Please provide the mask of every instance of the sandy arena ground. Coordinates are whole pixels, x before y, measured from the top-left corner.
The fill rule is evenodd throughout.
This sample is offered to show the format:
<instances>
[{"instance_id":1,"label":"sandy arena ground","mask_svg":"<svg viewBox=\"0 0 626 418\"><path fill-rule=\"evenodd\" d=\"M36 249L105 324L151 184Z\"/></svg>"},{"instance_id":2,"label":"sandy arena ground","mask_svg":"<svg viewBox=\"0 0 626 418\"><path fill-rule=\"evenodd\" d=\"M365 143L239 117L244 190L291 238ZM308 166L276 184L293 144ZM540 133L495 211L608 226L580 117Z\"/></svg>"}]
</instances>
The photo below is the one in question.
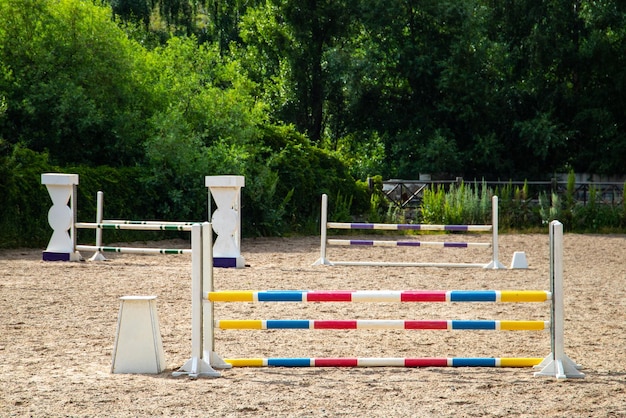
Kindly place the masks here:
<instances>
[{"instance_id":1,"label":"sandy arena ground","mask_svg":"<svg viewBox=\"0 0 626 418\"><path fill-rule=\"evenodd\" d=\"M41 250L0 251L0 416L58 417L63 416L229 416L316 417L320 416L425 417L453 416L458 417L625 417L626 409L626 235L565 235L565 352L582 366L587 378L558 381L553 378L534 377L530 368L240 368L224 371L222 378L194 380L170 375L190 357L190 256L110 255L109 262L41 262ZM501 235L499 260L508 266L514 251L525 251L531 268L524 270L500 270L429 268L310 266L319 256L319 238L249 239L242 241L242 252L250 266L244 269L220 269L215 272L216 289L406 290L413 289L549 289L548 235ZM550 352L549 331L433 331L357 330L251 331L217 330L216 351L224 357L544 357ZM549 319L549 304L397 304L385 303L259 304L235 303L216 305L216 319ZM120 296L126 295L156 295L167 370L158 375L127 375L110 373ZM329 247L329 259L362 259L468 262L490 260L486 250L440 249L402 249ZM189 245L182 240L157 244L164 247Z\"/></svg>"}]
</instances>

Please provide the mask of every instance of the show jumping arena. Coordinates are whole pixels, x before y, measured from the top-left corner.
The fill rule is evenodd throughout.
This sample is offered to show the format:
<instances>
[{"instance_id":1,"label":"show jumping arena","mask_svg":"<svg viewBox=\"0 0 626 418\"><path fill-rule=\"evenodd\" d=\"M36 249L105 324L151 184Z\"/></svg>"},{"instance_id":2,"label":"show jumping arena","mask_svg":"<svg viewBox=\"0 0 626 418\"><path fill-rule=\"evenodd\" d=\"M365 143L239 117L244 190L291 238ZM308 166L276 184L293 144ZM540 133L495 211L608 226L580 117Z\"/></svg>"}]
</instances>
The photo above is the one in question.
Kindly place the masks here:
<instances>
[{"instance_id":1,"label":"show jumping arena","mask_svg":"<svg viewBox=\"0 0 626 418\"><path fill-rule=\"evenodd\" d=\"M531 368L487 367L290 367L236 367L221 372L222 378L192 380L171 375L189 360L191 347L191 254L167 255L107 253L107 263L41 262L41 249L0 250L0 314L1 334L0 411L7 416L255 416L282 417L344 416L456 417L495 416L529 417L548 416L623 417L626 413L626 235L564 235L564 353L583 366L584 379L535 378ZM451 302L409 303L387 302L355 303L215 303L215 319L236 321L261 319L333 321L339 318L357 321L350 323L318 322L322 329L220 329L215 331L215 350L225 358L302 358L325 359L347 358L353 362L366 358L544 358L550 348L549 330L398 329L410 326L456 327L448 320L501 322L455 323L505 328L516 324L503 321L529 320L539 329L546 318L547 303L457 303ZM506 260L520 248L527 253L530 269L510 270L343 266L335 268L312 267L311 263L319 257L319 237L242 239L242 252L250 268L214 270L215 289L246 292L251 289L300 290L364 290L370 298L385 290L432 289L481 290L549 289L549 247L547 233L499 236L501 259ZM111 374L111 359L121 296L155 294L167 367L161 374ZM415 248L357 248L359 258L389 261L404 257ZM174 240L166 242L110 243L119 247L190 248L189 241ZM465 263L477 258L465 250L446 253L454 262ZM439 260L441 248L422 248L425 258ZM435 292L432 297L454 297Z\"/></svg>"}]
</instances>

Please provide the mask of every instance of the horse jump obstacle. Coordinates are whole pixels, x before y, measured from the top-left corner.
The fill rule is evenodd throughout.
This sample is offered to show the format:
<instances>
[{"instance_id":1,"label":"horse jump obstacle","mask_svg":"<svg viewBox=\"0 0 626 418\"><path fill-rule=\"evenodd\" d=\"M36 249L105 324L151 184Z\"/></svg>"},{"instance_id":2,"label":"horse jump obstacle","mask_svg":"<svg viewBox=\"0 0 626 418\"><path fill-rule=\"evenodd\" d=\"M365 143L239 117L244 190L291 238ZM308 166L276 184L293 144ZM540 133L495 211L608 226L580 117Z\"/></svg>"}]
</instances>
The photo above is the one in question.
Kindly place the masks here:
<instances>
[{"instance_id":1,"label":"horse jump obstacle","mask_svg":"<svg viewBox=\"0 0 626 418\"><path fill-rule=\"evenodd\" d=\"M109 252L143 254L190 254L192 249L134 248L130 247L108 247L102 245L102 231L108 229L152 231L191 231L192 222L109 220L103 220L103 193L98 191L97 198L96 223L76 222L76 189L79 179L77 174L66 174L48 173L42 175L42 184L46 185L54 204L49 213L49 222L54 231L52 238L43 256L44 261L76 261L81 259L80 251L94 251L91 261L107 260L102 253ZM246 183L243 176L205 176L205 184L209 191L208 204L209 212L217 237L213 247L215 267L245 267L245 261L240 252L241 243L240 190ZM76 229L96 229L96 245L76 245ZM211 195L215 201L217 207L211 216Z\"/></svg>"},{"instance_id":2,"label":"horse jump obstacle","mask_svg":"<svg viewBox=\"0 0 626 418\"><path fill-rule=\"evenodd\" d=\"M479 267L489 269L501 269L505 268L498 260L498 196L492 196L492 225L440 225L418 224L391 224L369 223L350 223L328 222L328 196L323 193L321 207L321 243L320 258L312 264L314 265L378 266L413 267ZM327 257L327 245L360 246L414 247L459 248L492 248L492 256L490 263L462 263L408 262L383 262L361 261L330 261ZM405 241L357 240L327 239L327 233L328 229L407 231L444 231L467 232L492 232L492 243L472 242L443 242Z\"/></svg>"},{"instance_id":3,"label":"horse jump obstacle","mask_svg":"<svg viewBox=\"0 0 626 418\"><path fill-rule=\"evenodd\" d=\"M536 290L513 290L391 291L214 291L212 271L193 276L192 305L192 359L176 375L186 374L192 377L208 376L213 378L220 375L216 370L227 366L254 367L276 366L285 367L535 367L540 369L534 376L552 376L558 379L584 377L579 368L564 352L563 282L563 226L557 220L550 223L550 291ZM229 329L372 329L447 330L451 329L472 330L538 330L550 328L551 353L544 358L491 357L483 358L257 358L223 359L215 353L214 334L216 328ZM550 301L551 306L551 321L445 320L441 321L371 320L214 320L214 304L220 302L299 302L303 303L336 302L501 302L522 303ZM204 263L211 271L211 263Z\"/></svg>"}]
</instances>

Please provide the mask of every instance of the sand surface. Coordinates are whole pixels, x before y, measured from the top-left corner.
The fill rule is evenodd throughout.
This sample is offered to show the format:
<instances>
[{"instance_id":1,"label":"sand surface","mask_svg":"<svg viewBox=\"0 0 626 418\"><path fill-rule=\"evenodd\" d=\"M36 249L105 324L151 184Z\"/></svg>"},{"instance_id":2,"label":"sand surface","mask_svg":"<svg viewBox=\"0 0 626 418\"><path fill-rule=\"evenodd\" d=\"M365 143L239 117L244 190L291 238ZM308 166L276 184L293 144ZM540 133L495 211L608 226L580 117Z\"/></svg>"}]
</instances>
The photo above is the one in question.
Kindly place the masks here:
<instances>
[{"instance_id":1,"label":"sand surface","mask_svg":"<svg viewBox=\"0 0 626 418\"><path fill-rule=\"evenodd\" d=\"M171 376L191 355L190 256L111 255L108 262L42 262L40 250L0 251L0 416L269 416L276 417L361 416L402 417L406 416L625 417L626 409L626 236L565 235L565 353L584 367L585 379L558 380L534 376L531 368L240 368L224 371L221 378L196 380ZM250 266L244 269L220 269L215 271L215 289L405 290L416 289L549 289L549 251L547 234L501 235L499 261L508 266L514 251L526 251L529 270L498 270L438 268L311 266L319 256L319 242L317 237L256 239L242 240L242 253ZM550 351L549 331L332 330L266 331L216 330L216 351L224 357L545 357ZM494 319L549 320L549 303L518 304L372 303L268 304L229 303L215 305L217 319ZM156 375L111 374L111 362L121 295L156 295L167 370ZM354 260L486 262L490 259L486 249L405 249L329 247L330 260ZM176 240L157 244L161 247L185 247L188 243ZM155 243L132 243L136 246Z\"/></svg>"}]
</instances>

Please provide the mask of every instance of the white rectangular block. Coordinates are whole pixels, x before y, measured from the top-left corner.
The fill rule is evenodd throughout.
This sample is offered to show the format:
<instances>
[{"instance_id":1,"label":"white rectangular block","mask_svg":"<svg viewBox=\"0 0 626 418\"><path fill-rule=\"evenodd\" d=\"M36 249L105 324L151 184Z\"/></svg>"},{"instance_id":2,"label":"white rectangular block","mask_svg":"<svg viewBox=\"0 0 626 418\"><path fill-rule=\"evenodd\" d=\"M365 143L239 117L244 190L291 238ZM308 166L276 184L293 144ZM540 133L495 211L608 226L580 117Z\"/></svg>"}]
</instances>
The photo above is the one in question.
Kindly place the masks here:
<instances>
[{"instance_id":1,"label":"white rectangular block","mask_svg":"<svg viewBox=\"0 0 626 418\"><path fill-rule=\"evenodd\" d=\"M244 187L245 185L245 176L227 175L222 176L205 176L205 186L208 187L233 187L231 188Z\"/></svg>"},{"instance_id":2,"label":"white rectangular block","mask_svg":"<svg viewBox=\"0 0 626 418\"><path fill-rule=\"evenodd\" d=\"M116 373L141 374L159 374L166 368L156 305L156 296L125 296L121 298L111 372Z\"/></svg>"},{"instance_id":3,"label":"white rectangular block","mask_svg":"<svg viewBox=\"0 0 626 418\"><path fill-rule=\"evenodd\" d=\"M79 185L79 178L78 174L51 173L43 173L41 176L41 183L45 185Z\"/></svg>"}]
</instances>

